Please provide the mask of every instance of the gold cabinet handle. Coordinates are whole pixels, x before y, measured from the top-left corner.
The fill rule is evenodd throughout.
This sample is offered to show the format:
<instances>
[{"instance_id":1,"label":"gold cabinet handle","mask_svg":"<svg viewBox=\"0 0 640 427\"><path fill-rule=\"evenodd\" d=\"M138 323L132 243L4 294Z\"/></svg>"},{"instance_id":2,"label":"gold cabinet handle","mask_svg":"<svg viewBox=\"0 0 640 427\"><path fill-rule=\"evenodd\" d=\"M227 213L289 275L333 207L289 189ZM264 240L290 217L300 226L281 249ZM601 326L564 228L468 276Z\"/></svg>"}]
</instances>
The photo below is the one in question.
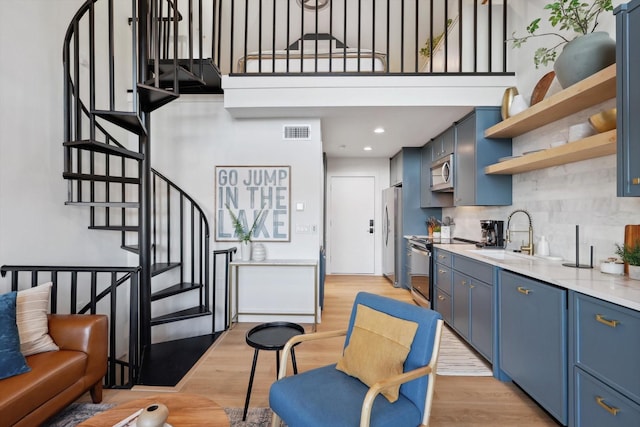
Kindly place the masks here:
<instances>
[{"instance_id":1,"label":"gold cabinet handle","mask_svg":"<svg viewBox=\"0 0 640 427\"><path fill-rule=\"evenodd\" d=\"M440 301L444 301L446 299L442 296L438 296L438 298Z\"/></svg>"},{"instance_id":2,"label":"gold cabinet handle","mask_svg":"<svg viewBox=\"0 0 640 427\"><path fill-rule=\"evenodd\" d=\"M520 286L518 288L517 286L517 291L525 295L527 295L531 292L530 290Z\"/></svg>"},{"instance_id":3,"label":"gold cabinet handle","mask_svg":"<svg viewBox=\"0 0 640 427\"><path fill-rule=\"evenodd\" d=\"M640 185L640 177L637 177L632 179L632 184L635 185Z\"/></svg>"},{"instance_id":4,"label":"gold cabinet handle","mask_svg":"<svg viewBox=\"0 0 640 427\"><path fill-rule=\"evenodd\" d=\"M604 402L604 398L600 397L601 396L596 396L595 399L598 405L605 409L605 410L611 414L611 415L616 416L620 409L609 405Z\"/></svg>"},{"instance_id":5,"label":"gold cabinet handle","mask_svg":"<svg viewBox=\"0 0 640 427\"><path fill-rule=\"evenodd\" d=\"M447 257L443 255L438 255L438 258L440 259L444 259Z\"/></svg>"},{"instance_id":6,"label":"gold cabinet handle","mask_svg":"<svg viewBox=\"0 0 640 427\"><path fill-rule=\"evenodd\" d=\"M475 285L471 285L469 286L470 288L471 289L475 288Z\"/></svg>"},{"instance_id":7,"label":"gold cabinet handle","mask_svg":"<svg viewBox=\"0 0 640 427\"><path fill-rule=\"evenodd\" d=\"M604 324L610 327L615 328L620 322L616 320L610 320L606 319L603 315L599 314L596 314L595 319L599 322Z\"/></svg>"},{"instance_id":8,"label":"gold cabinet handle","mask_svg":"<svg viewBox=\"0 0 640 427\"><path fill-rule=\"evenodd\" d=\"M464 280L462 280L461 283L462 286L467 285L467 282Z\"/></svg>"},{"instance_id":9,"label":"gold cabinet handle","mask_svg":"<svg viewBox=\"0 0 640 427\"><path fill-rule=\"evenodd\" d=\"M441 274L443 274L447 272L444 270L439 269L438 272Z\"/></svg>"}]
</instances>

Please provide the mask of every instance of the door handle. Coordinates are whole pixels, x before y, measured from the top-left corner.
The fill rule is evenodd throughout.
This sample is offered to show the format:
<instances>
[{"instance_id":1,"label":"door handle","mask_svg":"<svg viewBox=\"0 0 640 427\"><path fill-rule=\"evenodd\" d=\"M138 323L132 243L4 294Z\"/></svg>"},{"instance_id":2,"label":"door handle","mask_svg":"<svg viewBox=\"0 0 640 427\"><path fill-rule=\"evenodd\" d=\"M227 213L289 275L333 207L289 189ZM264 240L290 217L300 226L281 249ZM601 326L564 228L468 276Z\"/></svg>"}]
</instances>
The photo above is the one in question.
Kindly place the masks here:
<instances>
[{"instance_id":1,"label":"door handle","mask_svg":"<svg viewBox=\"0 0 640 427\"><path fill-rule=\"evenodd\" d=\"M369 234L373 234L374 233L374 229L371 225L369 228Z\"/></svg>"}]
</instances>

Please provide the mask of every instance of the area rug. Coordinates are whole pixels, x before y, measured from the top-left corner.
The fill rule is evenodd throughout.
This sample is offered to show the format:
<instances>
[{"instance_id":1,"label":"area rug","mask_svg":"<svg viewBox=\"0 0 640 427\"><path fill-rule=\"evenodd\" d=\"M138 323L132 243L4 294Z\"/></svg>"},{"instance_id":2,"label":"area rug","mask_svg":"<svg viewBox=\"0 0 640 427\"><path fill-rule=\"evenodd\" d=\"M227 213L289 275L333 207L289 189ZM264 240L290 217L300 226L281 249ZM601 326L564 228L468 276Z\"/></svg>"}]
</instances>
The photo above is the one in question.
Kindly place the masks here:
<instances>
[{"instance_id":1,"label":"area rug","mask_svg":"<svg viewBox=\"0 0 640 427\"><path fill-rule=\"evenodd\" d=\"M43 427L72 427L92 417L97 414L106 410L114 406L113 404L103 404L81 403L73 403L48 421L43 424Z\"/></svg>"},{"instance_id":2,"label":"area rug","mask_svg":"<svg viewBox=\"0 0 640 427\"><path fill-rule=\"evenodd\" d=\"M493 376L492 367L445 325L443 329L440 352L438 360L437 371L437 375L454 376Z\"/></svg>"},{"instance_id":3,"label":"area rug","mask_svg":"<svg viewBox=\"0 0 640 427\"><path fill-rule=\"evenodd\" d=\"M247 414L246 420L242 422L243 408L224 408L230 420L230 427L266 427L270 426L272 413L269 408L249 408Z\"/></svg>"}]
</instances>

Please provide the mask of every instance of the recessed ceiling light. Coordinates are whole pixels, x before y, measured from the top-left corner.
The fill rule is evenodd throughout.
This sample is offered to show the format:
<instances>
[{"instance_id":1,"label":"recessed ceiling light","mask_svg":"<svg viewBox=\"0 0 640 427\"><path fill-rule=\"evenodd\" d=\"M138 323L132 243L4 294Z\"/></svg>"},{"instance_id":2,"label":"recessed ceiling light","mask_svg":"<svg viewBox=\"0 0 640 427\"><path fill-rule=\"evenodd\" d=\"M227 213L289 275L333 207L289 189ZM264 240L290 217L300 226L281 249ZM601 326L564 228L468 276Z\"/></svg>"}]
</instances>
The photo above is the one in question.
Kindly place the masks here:
<instances>
[{"instance_id":1,"label":"recessed ceiling light","mask_svg":"<svg viewBox=\"0 0 640 427\"><path fill-rule=\"evenodd\" d=\"M385 132L385 129L383 127L379 127L374 129L374 133L379 134L380 134Z\"/></svg>"},{"instance_id":2,"label":"recessed ceiling light","mask_svg":"<svg viewBox=\"0 0 640 427\"><path fill-rule=\"evenodd\" d=\"M372 147L370 146L366 146L362 149L365 151L372 151Z\"/></svg>"}]
</instances>

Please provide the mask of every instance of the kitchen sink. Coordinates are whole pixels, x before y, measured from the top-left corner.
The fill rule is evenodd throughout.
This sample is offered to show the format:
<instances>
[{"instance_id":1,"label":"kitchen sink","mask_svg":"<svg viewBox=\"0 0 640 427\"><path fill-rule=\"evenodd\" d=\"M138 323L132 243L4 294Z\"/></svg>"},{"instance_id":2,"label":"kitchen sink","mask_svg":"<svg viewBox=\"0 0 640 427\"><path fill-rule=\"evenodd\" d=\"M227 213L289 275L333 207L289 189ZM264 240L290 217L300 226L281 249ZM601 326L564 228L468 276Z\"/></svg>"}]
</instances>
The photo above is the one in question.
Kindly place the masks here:
<instances>
[{"instance_id":1,"label":"kitchen sink","mask_svg":"<svg viewBox=\"0 0 640 427\"><path fill-rule=\"evenodd\" d=\"M518 253L501 249L478 249L476 250L468 250L468 252L498 260L518 260L529 259L532 257L526 254Z\"/></svg>"}]
</instances>

